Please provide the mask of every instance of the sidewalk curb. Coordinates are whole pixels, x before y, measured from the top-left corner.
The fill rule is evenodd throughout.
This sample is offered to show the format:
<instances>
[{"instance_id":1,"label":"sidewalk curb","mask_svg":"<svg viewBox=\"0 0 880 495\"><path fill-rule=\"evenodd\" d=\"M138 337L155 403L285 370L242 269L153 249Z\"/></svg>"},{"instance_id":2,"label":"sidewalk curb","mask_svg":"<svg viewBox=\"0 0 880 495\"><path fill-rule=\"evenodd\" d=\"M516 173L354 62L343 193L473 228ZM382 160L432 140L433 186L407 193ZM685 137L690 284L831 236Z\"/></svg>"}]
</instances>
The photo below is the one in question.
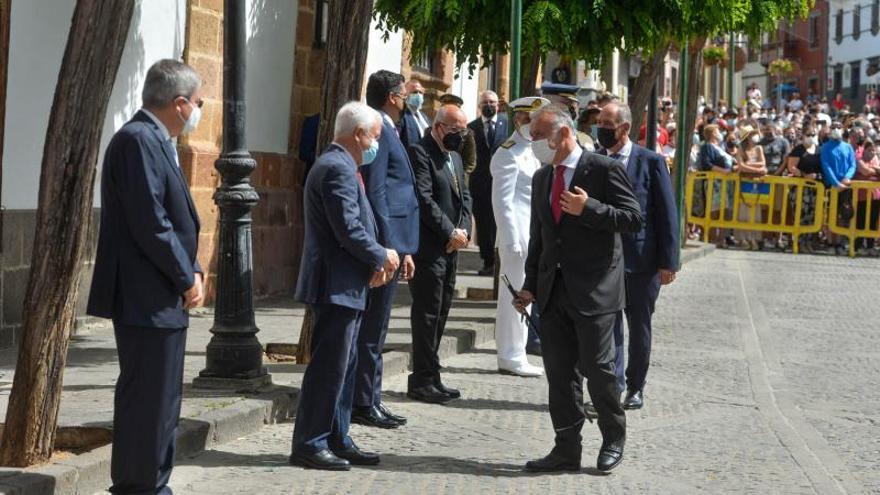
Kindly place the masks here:
<instances>
[{"instance_id":1,"label":"sidewalk curb","mask_svg":"<svg viewBox=\"0 0 880 495\"><path fill-rule=\"evenodd\" d=\"M248 395L228 406L211 410L193 418L181 418L177 439L177 459L189 457L215 446L257 431L265 425L292 418L297 403L298 389L280 385L273 385L256 394ZM109 484L111 445L107 445L85 453L57 461L51 464L26 469L0 468L0 495L85 495L106 490ZM465 325L469 328L451 328L445 334L440 344L439 354L442 360L461 353L494 339L494 322L492 318L475 316ZM404 345L384 353L384 371L389 374L400 374L409 371L411 363L410 345ZM709 255L716 250L713 244L688 243L688 247L682 251L681 263L684 264Z\"/></svg>"}]
</instances>

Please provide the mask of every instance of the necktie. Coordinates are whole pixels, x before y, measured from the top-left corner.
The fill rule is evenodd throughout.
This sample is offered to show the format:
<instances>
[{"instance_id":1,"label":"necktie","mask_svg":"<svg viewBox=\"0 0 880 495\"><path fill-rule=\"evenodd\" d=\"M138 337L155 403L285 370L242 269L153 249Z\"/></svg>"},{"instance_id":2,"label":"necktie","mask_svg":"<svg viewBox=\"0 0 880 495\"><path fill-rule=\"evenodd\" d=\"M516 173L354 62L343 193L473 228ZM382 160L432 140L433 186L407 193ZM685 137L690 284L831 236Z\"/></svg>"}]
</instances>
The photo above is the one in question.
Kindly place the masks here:
<instances>
[{"instance_id":1,"label":"necktie","mask_svg":"<svg viewBox=\"0 0 880 495\"><path fill-rule=\"evenodd\" d=\"M458 195L459 189L459 185L457 176L455 170L451 155L447 155L446 165L453 179L453 184L454 190Z\"/></svg>"},{"instance_id":2,"label":"necktie","mask_svg":"<svg viewBox=\"0 0 880 495\"><path fill-rule=\"evenodd\" d=\"M555 177L551 193L551 209L554 219L557 224L560 223L562 216L562 212L561 197L565 189L565 176L564 178L565 168L562 164L555 167Z\"/></svg>"},{"instance_id":3,"label":"necktie","mask_svg":"<svg viewBox=\"0 0 880 495\"><path fill-rule=\"evenodd\" d=\"M618 160L618 162L621 158L621 154L619 153L615 153L610 155L610 158L614 160Z\"/></svg>"},{"instance_id":4,"label":"necktie","mask_svg":"<svg viewBox=\"0 0 880 495\"><path fill-rule=\"evenodd\" d=\"M362 175L360 171L358 170L357 169L356 174L357 178L359 183L362 190L365 190L365 183Z\"/></svg>"},{"instance_id":5,"label":"necktie","mask_svg":"<svg viewBox=\"0 0 880 495\"><path fill-rule=\"evenodd\" d=\"M495 123L491 120L487 120L487 143L490 150L494 144L495 140Z\"/></svg>"}]
</instances>

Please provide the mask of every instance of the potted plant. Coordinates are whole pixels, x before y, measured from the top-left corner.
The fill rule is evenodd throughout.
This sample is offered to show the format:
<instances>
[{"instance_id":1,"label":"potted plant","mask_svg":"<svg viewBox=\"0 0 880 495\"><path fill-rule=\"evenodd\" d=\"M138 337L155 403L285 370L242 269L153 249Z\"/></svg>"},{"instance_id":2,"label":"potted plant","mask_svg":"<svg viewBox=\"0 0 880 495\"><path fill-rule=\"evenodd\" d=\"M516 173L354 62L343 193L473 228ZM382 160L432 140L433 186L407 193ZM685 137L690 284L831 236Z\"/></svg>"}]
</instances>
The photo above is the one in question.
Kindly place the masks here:
<instances>
[{"instance_id":1,"label":"potted plant","mask_svg":"<svg viewBox=\"0 0 880 495\"><path fill-rule=\"evenodd\" d=\"M702 53L704 62L707 66L711 66L726 63L727 51L723 46L709 45L704 48Z\"/></svg>"},{"instance_id":2,"label":"potted plant","mask_svg":"<svg viewBox=\"0 0 880 495\"><path fill-rule=\"evenodd\" d=\"M768 73L773 76L781 76L791 74L794 70L794 65L791 60L783 59L778 59L771 61L768 67Z\"/></svg>"}]
</instances>

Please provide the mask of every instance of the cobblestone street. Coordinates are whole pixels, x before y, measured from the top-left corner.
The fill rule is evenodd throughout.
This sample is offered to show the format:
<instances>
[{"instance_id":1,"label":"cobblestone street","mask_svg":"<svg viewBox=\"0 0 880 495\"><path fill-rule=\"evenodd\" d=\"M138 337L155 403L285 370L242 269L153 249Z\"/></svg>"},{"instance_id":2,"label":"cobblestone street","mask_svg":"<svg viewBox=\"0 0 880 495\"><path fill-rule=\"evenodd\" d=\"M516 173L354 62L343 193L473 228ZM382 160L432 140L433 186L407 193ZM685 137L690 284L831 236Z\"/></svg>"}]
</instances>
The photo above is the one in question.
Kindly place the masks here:
<instances>
[{"instance_id":1,"label":"cobblestone street","mask_svg":"<svg viewBox=\"0 0 880 495\"><path fill-rule=\"evenodd\" d=\"M393 432L353 426L352 435L362 448L383 453L382 464L345 473L309 471L287 465L293 424L277 424L177 464L170 486L179 494L396 493L622 493L633 494L730 493L793 494L880 493L880 390L880 346L878 288L880 269L877 260L722 251L687 265L676 283L663 291L655 320L653 361L643 410L628 413L628 440L623 465L606 477L592 470L600 443L596 425L585 425L583 473L538 476L521 472L526 460L545 455L552 444L545 378L527 379L497 375L493 343L445 361L447 383L462 389L463 398L446 406L425 405L406 400L404 375L386 378L387 400L393 410L407 416L410 424Z\"/></svg>"}]
</instances>

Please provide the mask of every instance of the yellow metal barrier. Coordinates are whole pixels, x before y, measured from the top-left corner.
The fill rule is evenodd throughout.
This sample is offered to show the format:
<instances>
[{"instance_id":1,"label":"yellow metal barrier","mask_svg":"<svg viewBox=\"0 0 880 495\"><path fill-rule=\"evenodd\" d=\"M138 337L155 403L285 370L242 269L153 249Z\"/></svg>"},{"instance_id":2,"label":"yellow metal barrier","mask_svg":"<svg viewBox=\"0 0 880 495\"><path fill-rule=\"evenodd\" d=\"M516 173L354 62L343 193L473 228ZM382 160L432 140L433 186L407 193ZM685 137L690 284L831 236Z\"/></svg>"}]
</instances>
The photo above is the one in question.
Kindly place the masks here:
<instances>
[{"instance_id":1,"label":"yellow metal barrier","mask_svg":"<svg viewBox=\"0 0 880 495\"><path fill-rule=\"evenodd\" d=\"M829 193L827 223L830 232L846 237L849 241L849 257L854 257L856 253L856 239L861 238L868 238L875 239L880 237L880 231L877 219L880 212L880 183L868 181L853 181L848 189L842 190L831 188Z\"/></svg>"},{"instance_id":2,"label":"yellow metal barrier","mask_svg":"<svg viewBox=\"0 0 880 495\"><path fill-rule=\"evenodd\" d=\"M708 242L711 229L730 229L791 234L793 244L793 252L798 254L800 235L818 233L823 227L826 197L824 185L818 181L792 177L766 176L758 179L741 176L737 173L697 172L689 174L686 192L686 208L689 223L702 227L704 240ZM804 195L816 196L812 212L805 208Z\"/></svg>"}]
</instances>

